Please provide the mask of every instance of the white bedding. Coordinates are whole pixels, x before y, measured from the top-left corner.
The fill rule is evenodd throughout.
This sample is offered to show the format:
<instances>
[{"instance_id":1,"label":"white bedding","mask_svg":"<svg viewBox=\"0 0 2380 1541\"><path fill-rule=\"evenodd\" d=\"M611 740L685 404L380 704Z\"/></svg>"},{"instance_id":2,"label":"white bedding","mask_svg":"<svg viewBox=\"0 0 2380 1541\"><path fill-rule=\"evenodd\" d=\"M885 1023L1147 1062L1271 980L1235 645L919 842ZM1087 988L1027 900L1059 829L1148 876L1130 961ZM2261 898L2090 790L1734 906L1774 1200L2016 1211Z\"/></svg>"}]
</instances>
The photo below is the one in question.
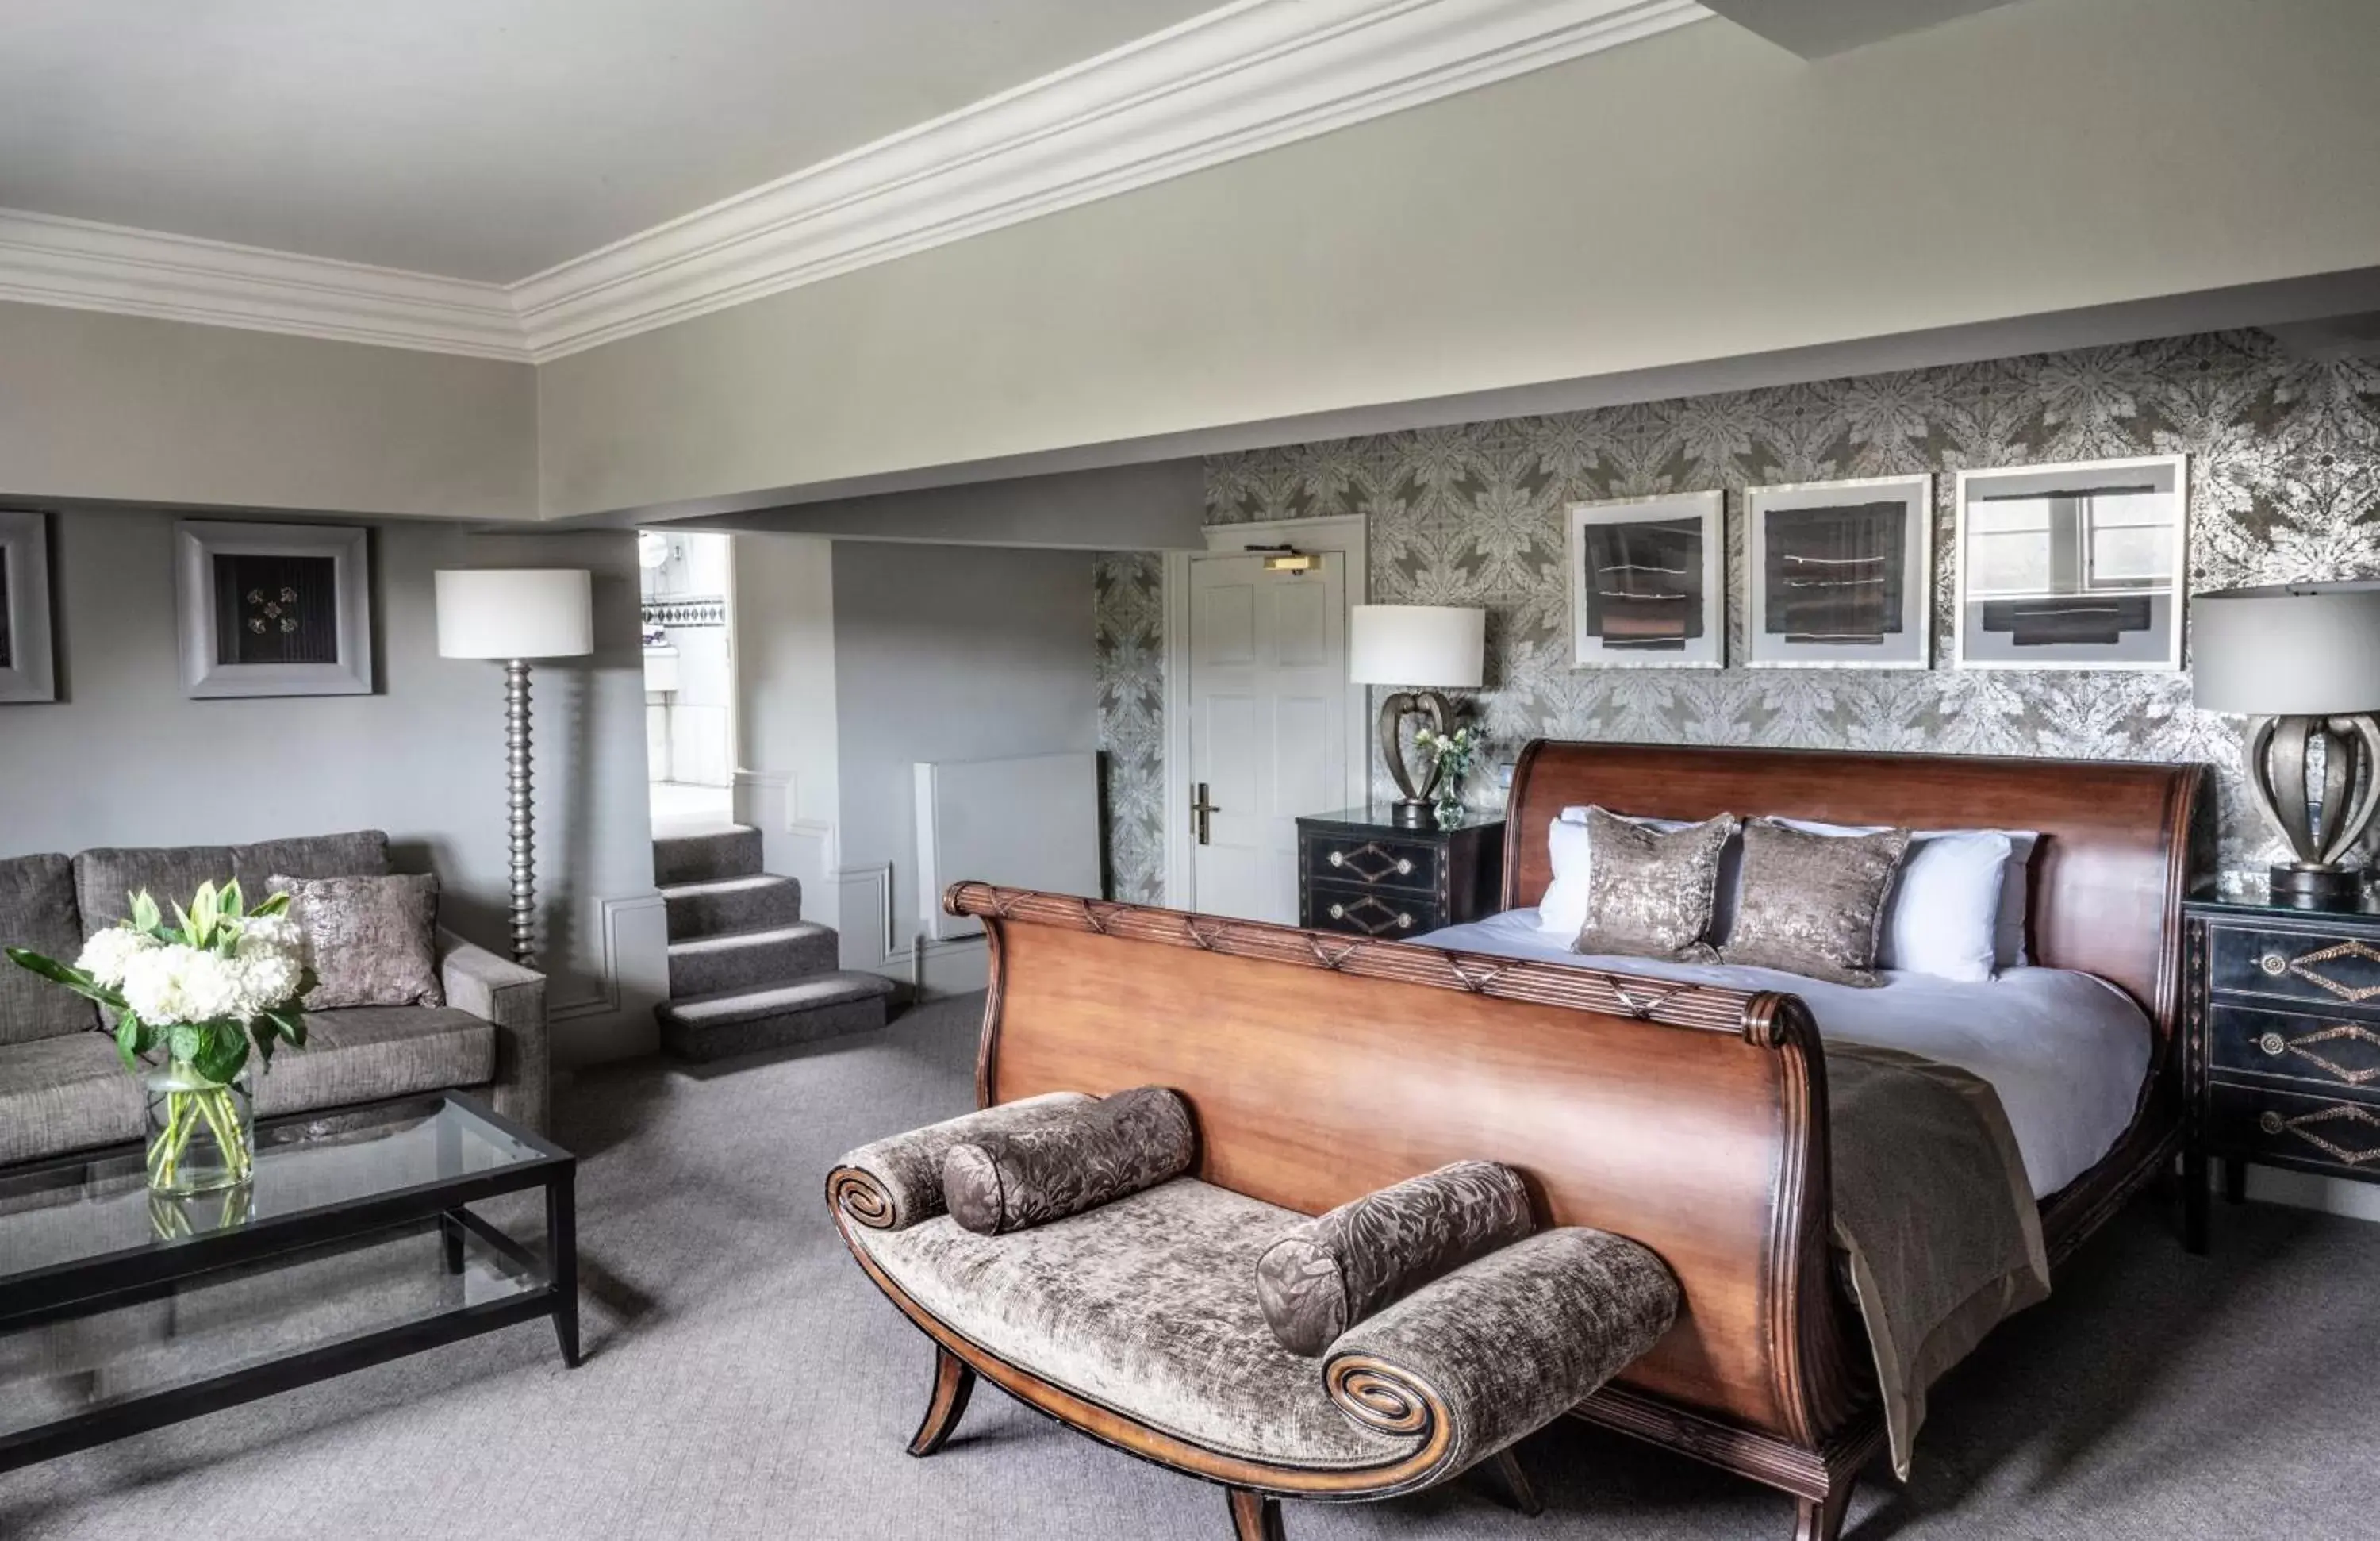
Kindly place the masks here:
<instances>
[{"instance_id":1,"label":"white bedding","mask_svg":"<svg viewBox=\"0 0 2380 1541\"><path fill-rule=\"evenodd\" d=\"M1414 939L1424 945L1750 989L1781 989L1796 994L1809 1006L1823 1037L1906 1050L1968 1071L1991 1084L2001 1098L2036 1198L2049 1195L2085 1171L2112 1147L2130 1123L2149 1067L2153 1033L2143 1011L2115 987L2084 973L2036 967L2006 968L1996 980L1969 983L1903 972L1888 973L1881 988L1858 989L1757 967L1683 965L1638 958L1581 956L1541 929L1534 908L1511 911Z\"/></svg>"}]
</instances>

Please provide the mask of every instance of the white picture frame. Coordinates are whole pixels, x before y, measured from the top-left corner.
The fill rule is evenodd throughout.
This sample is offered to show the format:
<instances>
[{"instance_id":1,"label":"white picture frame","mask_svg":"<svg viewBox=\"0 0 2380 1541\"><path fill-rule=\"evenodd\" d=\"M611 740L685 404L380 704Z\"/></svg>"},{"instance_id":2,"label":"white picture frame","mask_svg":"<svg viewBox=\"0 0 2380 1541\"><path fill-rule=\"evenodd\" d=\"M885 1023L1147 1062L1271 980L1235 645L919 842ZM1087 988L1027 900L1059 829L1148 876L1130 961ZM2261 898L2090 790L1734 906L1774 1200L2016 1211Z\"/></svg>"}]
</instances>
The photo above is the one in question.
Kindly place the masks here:
<instances>
[{"instance_id":1,"label":"white picture frame","mask_svg":"<svg viewBox=\"0 0 2380 1541\"><path fill-rule=\"evenodd\" d=\"M180 520L174 528L181 686L191 699L371 694L373 687L369 533L364 528Z\"/></svg>"},{"instance_id":2,"label":"white picture frame","mask_svg":"<svg viewBox=\"0 0 2380 1541\"><path fill-rule=\"evenodd\" d=\"M0 704L52 703L56 700L55 651L47 516L33 510L0 510Z\"/></svg>"},{"instance_id":3,"label":"white picture frame","mask_svg":"<svg viewBox=\"0 0 2380 1541\"><path fill-rule=\"evenodd\" d=\"M1963 669L2178 671L2181 669L2189 535L2187 455L2168 455L1959 471L1956 479L1956 597L1953 616L1955 665Z\"/></svg>"},{"instance_id":4,"label":"white picture frame","mask_svg":"<svg viewBox=\"0 0 2380 1541\"><path fill-rule=\"evenodd\" d=\"M1756 668L1928 669L1932 664L1934 476L1918 474L1756 487L1745 491L1746 534L1743 587L1748 599L1744 664ZM1871 595L1883 602L1880 613L1866 601Z\"/></svg>"},{"instance_id":5,"label":"white picture frame","mask_svg":"<svg viewBox=\"0 0 2380 1541\"><path fill-rule=\"evenodd\" d=\"M1721 668L1725 659L1725 581L1724 493L1714 490L1573 504L1568 509L1568 577L1573 667L1632 668Z\"/></svg>"}]
</instances>

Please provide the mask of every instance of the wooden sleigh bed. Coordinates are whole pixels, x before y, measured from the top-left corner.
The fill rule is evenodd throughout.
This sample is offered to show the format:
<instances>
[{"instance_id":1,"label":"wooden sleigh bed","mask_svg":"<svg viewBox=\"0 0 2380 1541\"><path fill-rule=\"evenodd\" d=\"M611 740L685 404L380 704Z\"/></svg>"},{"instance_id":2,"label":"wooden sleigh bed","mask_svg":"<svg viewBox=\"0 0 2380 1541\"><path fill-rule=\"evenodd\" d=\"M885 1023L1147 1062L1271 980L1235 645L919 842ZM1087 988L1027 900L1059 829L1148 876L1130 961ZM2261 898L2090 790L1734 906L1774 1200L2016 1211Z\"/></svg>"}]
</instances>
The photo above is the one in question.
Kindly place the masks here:
<instances>
[{"instance_id":1,"label":"wooden sleigh bed","mask_svg":"<svg viewBox=\"0 0 2380 1541\"><path fill-rule=\"evenodd\" d=\"M1062 1089L1098 1094L1155 1083L1189 1098L1201 1133L1199 1179L1311 1214L1445 1162L1490 1156L1527 1173L1548 1222L1600 1228L1642 1241L1675 1271L1686 1304L1669 1336L1574 1413L1791 1493L1803 1541L1836 1536L1853 1481L1885 1437L1864 1333L1831 1266L1826 1062L1807 1011L1795 996L1670 982L963 882L945 896L953 912L982 917L990 945L990 982L977 1077L982 1106ZM2092 1170L2042 1203L2043 1232L2055 1267L2175 1158L2182 1126L2180 900L2206 830L2200 769L2187 766L1538 742L1522 754L1512 789L1503 906L1535 905L1551 878L1543 830L1566 807L1595 802L1633 814L1695 819L1728 811L1915 828L2019 828L2042 831L2031 871L2030 946L2035 963L2092 973L2124 989L2147 1011L2156 1037L2131 1128ZM1202 1452L1111 1415L1089 1431L1133 1452L1237 1486L1327 1499L1329 1486ZM1030 1403L1084 1427L1079 1399L980 1353L903 1304L946 1350Z\"/></svg>"}]
</instances>

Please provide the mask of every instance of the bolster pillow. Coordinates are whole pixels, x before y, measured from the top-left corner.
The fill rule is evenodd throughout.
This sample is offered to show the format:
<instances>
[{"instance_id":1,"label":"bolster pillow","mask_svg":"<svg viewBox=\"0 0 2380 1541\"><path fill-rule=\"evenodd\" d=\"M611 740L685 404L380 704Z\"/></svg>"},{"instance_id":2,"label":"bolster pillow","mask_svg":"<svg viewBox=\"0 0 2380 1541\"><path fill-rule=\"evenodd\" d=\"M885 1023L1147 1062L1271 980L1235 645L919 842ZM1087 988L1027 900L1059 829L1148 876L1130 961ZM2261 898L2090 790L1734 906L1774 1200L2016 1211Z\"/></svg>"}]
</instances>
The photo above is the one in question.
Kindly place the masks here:
<instances>
[{"instance_id":1,"label":"bolster pillow","mask_svg":"<svg viewBox=\"0 0 2380 1541\"><path fill-rule=\"evenodd\" d=\"M829 1175L829 1200L844 1217L870 1230L899 1231L943 1214L943 1161L948 1149L957 1144L1063 1118L1094 1099L1076 1092L1047 1094L990 1108L876 1141L846 1153Z\"/></svg>"},{"instance_id":2,"label":"bolster pillow","mask_svg":"<svg viewBox=\"0 0 2380 1541\"><path fill-rule=\"evenodd\" d=\"M1143 1086L1077 1105L1063 1116L1032 1127L990 1133L950 1147L943 1159L944 1207L956 1224L979 1234L996 1234L1018 1231L1091 1209L1188 1171L1195 1159L1195 1135L1188 1110L1179 1095L1161 1087Z\"/></svg>"},{"instance_id":3,"label":"bolster pillow","mask_svg":"<svg viewBox=\"0 0 2380 1541\"><path fill-rule=\"evenodd\" d=\"M1292 1353L1319 1356L1349 1329L1414 1291L1488 1254L1532 1235L1535 1226L1525 1185L1517 1171L1500 1163L1469 1160L1454 1163L1353 1201L1297 1226L1270 1245L1257 1261L1257 1283L1260 1305L1276 1339Z\"/></svg>"}]
</instances>

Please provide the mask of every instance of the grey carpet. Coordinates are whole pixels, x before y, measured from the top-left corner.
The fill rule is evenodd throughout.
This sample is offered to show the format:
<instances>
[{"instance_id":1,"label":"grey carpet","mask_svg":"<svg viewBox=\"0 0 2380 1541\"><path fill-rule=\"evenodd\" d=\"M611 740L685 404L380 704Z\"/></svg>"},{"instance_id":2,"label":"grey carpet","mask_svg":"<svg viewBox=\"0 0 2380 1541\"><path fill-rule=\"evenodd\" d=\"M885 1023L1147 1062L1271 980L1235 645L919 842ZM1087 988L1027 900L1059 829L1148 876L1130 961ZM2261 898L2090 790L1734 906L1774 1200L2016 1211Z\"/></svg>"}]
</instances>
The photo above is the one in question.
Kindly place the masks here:
<instances>
[{"instance_id":1,"label":"grey carpet","mask_svg":"<svg viewBox=\"0 0 2380 1541\"><path fill-rule=\"evenodd\" d=\"M692 1072L650 1062L586 1074L556 1101L560 1137L586 1158L579 1186L589 1358L577 1372L561 1369L549 1329L537 1323L0 1477L0 1535L17 1541L81 1538L664 1537L1121 1537L1215 1541L1228 1533L1218 1490L1090 1444L984 1388L949 1448L923 1462L902 1453L927 1391L928 1348L844 1256L819 1196L826 1163L851 1145L966 1109L979 996L914 1011L884 1033ZM2188 1258L2153 1202L2126 1214L2087 1251L2056 1299L2008 1325L1937 1390L1911 1487L1864 1482L1849 1534L1858 1538L2138 1538L2371 1536L2380 1510L2380 1227L2271 1207L2218 1208L2215 1256ZM1549 1512L1527 1522L1463 1484L1388 1505L1286 1507L1293 1539L1789 1537L1791 1506L1774 1493L1616 1436L1565 1425L1523 1446Z\"/></svg>"}]
</instances>

